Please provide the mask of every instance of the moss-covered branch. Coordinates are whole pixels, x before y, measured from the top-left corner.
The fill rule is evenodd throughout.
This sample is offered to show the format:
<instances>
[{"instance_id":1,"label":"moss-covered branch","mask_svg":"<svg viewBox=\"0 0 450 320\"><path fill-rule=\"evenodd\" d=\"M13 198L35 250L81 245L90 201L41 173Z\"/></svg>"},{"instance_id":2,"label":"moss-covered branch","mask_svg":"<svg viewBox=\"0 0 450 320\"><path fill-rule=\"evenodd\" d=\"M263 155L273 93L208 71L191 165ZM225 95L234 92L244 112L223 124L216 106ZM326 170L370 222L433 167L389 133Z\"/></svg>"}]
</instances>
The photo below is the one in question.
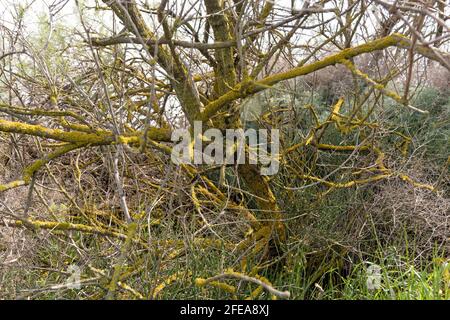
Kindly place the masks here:
<instances>
[{"instance_id":1,"label":"moss-covered branch","mask_svg":"<svg viewBox=\"0 0 450 320\"><path fill-rule=\"evenodd\" d=\"M51 139L66 142L78 144L101 145L109 145L117 142L127 144L139 143L140 139L140 135L138 134L118 136L116 141L116 139L111 131L103 130L97 130L96 133L91 133L72 131L65 131L58 129L53 129L38 125L33 125L0 119L0 132L16 133ZM170 141L171 133L169 129L163 128L149 128L148 133L148 137L153 140L160 141Z\"/></svg>"},{"instance_id":2,"label":"moss-covered branch","mask_svg":"<svg viewBox=\"0 0 450 320\"><path fill-rule=\"evenodd\" d=\"M215 93L219 96L227 92L229 88L235 85L236 81L236 77L233 54L232 48L223 48L215 50L215 58L217 62L215 70L216 79L215 88ZM232 41L231 29L226 12L224 12L224 2L219 0L207 0L205 4L207 12L210 16L208 21L213 30L215 39L216 41L227 42Z\"/></svg>"},{"instance_id":3,"label":"moss-covered branch","mask_svg":"<svg viewBox=\"0 0 450 320\"><path fill-rule=\"evenodd\" d=\"M104 229L99 227L95 227L81 224L77 224L64 222L42 221L38 220L31 220L27 219L25 222L19 220L11 221L6 223L0 220L0 224L15 227L31 227L35 229L42 229L62 231L77 231L105 236L109 236L121 239L126 239L126 235L121 233L116 232L111 230Z\"/></svg>"},{"instance_id":4,"label":"moss-covered branch","mask_svg":"<svg viewBox=\"0 0 450 320\"><path fill-rule=\"evenodd\" d=\"M197 278L195 281L196 285L201 287L210 284L218 284L217 280L228 278L232 278L245 281L254 283L262 287L266 290L272 295L280 298L287 299L291 296L289 291L280 291L274 288L268 280L264 278L259 279L255 277L251 277L242 273L236 272L231 269L229 269L222 274L205 279L201 278ZM218 286L224 289L231 289L231 287L227 285L228 286Z\"/></svg>"},{"instance_id":5,"label":"moss-covered branch","mask_svg":"<svg viewBox=\"0 0 450 320\"><path fill-rule=\"evenodd\" d=\"M217 99L208 104L200 116L201 121L206 121L216 114L231 102L239 98L243 98L266 89L282 81L309 74L316 71L338 63L343 60L347 60L365 53L369 53L395 46L402 48L409 48L412 42L406 37L400 34L393 34L388 36L368 42L352 48L345 49L337 53L324 58L312 63L295 68L288 71L269 76L258 81L246 81L239 83L231 90ZM415 46L414 49L420 54L432 60L441 61L439 56L443 56L450 61L450 55L442 53L437 55L436 50L427 49L425 46Z\"/></svg>"},{"instance_id":6,"label":"moss-covered branch","mask_svg":"<svg viewBox=\"0 0 450 320\"><path fill-rule=\"evenodd\" d=\"M61 156L71 151L81 147L86 144L67 144L57 149L51 153L47 155L41 159L39 159L34 162L24 170L22 180L18 180L4 184L0 185L0 192L2 192L10 189L29 184L34 174L46 164L52 160Z\"/></svg>"}]
</instances>

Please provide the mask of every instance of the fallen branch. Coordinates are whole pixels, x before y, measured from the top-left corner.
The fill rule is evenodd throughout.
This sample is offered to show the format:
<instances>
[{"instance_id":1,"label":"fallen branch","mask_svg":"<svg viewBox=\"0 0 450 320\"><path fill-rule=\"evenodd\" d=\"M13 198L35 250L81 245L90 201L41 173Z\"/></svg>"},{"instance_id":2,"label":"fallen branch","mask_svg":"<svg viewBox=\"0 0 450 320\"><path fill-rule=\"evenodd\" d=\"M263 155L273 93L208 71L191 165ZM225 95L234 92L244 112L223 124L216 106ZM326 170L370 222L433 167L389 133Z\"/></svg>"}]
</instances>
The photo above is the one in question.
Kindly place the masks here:
<instances>
[{"instance_id":1,"label":"fallen branch","mask_svg":"<svg viewBox=\"0 0 450 320\"><path fill-rule=\"evenodd\" d=\"M254 283L262 287L266 290L271 294L277 297L284 299L288 299L290 296L290 291L280 291L272 287L272 285L254 277L252 277L236 272L232 270L228 270L222 274L218 275L205 279L201 278L197 278L195 281L196 285L200 286L204 286L211 283L224 278L233 278L250 282Z\"/></svg>"}]
</instances>

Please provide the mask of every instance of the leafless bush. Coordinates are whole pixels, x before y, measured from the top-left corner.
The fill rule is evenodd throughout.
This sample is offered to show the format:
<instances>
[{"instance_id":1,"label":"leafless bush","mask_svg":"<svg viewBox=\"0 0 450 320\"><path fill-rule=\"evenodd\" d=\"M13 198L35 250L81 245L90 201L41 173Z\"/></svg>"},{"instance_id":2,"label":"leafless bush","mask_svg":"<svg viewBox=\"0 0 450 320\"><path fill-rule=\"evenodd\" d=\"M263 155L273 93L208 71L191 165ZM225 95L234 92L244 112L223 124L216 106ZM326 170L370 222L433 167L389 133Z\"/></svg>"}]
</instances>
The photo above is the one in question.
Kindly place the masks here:
<instances>
[{"instance_id":1,"label":"leafless bush","mask_svg":"<svg viewBox=\"0 0 450 320\"><path fill-rule=\"evenodd\" d=\"M450 87L450 71L447 69L437 64L432 64L427 70L427 74L430 84L435 88L442 92L448 92Z\"/></svg>"},{"instance_id":2,"label":"leafless bush","mask_svg":"<svg viewBox=\"0 0 450 320\"><path fill-rule=\"evenodd\" d=\"M372 202L367 208L367 213L372 220L376 230L376 236L385 244L392 244L405 254L410 254L414 258L425 257L430 257L436 252L443 252L448 255L450 252L450 244L448 236L450 233L450 200L435 193L428 191L415 189L404 183L392 183L386 183L381 185Z\"/></svg>"}]
</instances>

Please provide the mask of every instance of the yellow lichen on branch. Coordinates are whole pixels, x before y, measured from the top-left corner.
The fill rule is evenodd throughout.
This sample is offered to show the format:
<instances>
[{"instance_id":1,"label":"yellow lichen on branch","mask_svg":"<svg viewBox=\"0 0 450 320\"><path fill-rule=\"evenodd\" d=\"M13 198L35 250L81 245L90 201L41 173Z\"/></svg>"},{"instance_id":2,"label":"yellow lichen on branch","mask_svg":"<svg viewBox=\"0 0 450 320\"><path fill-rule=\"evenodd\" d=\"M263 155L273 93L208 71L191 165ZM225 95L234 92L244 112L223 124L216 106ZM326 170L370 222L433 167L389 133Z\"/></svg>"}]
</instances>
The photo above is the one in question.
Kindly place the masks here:
<instances>
[{"instance_id":1,"label":"yellow lichen on branch","mask_svg":"<svg viewBox=\"0 0 450 320\"><path fill-rule=\"evenodd\" d=\"M247 275L237 272L233 271L232 269L228 269L223 273L206 279L200 278L195 279L195 284L200 287L211 285L218 286L223 289L227 288L231 290L232 286L223 286L225 285L217 280L228 278L232 278L253 283L263 288L271 294L272 296L284 299L288 299L290 296L290 291L280 291L274 288L270 282L266 279L261 277L251 277Z\"/></svg>"},{"instance_id":2,"label":"yellow lichen on branch","mask_svg":"<svg viewBox=\"0 0 450 320\"><path fill-rule=\"evenodd\" d=\"M65 222L44 221L36 220L28 220L23 221L19 220L5 222L0 221L0 224L8 226L17 227L23 227L27 226L36 229L43 229L59 231L77 231L100 235L105 236L109 236L121 239L126 239L126 235L115 231L109 230L103 228L90 226L82 224L77 224Z\"/></svg>"},{"instance_id":3,"label":"yellow lichen on branch","mask_svg":"<svg viewBox=\"0 0 450 320\"><path fill-rule=\"evenodd\" d=\"M95 133L91 133L80 131L66 131L59 129L48 128L40 125L34 125L0 119L0 132L15 133L27 135L70 143L60 147L56 150L42 158L37 160L25 169L21 180L13 181L9 183L0 185L0 192L28 184L33 174L50 161L67 153L78 148L88 146L120 144L139 145L142 139L139 132L128 135L121 135L115 136L112 132L105 130L96 130ZM153 140L166 141L170 141L171 135L171 130L164 128L152 128L147 129L147 136Z\"/></svg>"},{"instance_id":4,"label":"yellow lichen on branch","mask_svg":"<svg viewBox=\"0 0 450 320\"><path fill-rule=\"evenodd\" d=\"M16 180L5 184L1 184L0 187L0 192L1 192L18 187L23 186L27 184L24 180Z\"/></svg>"},{"instance_id":5,"label":"yellow lichen on branch","mask_svg":"<svg viewBox=\"0 0 450 320\"><path fill-rule=\"evenodd\" d=\"M269 76L258 81L254 81L250 83L246 81L239 83L231 90L215 100L206 105L204 110L200 115L201 121L207 121L228 104L236 99L243 98L247 96L269 88L275 84L282 81L309 74L324 68L341 62L363 54L385 49L394 46L402 48L411 48L411 40L401 34L395 33L385 37L368 42L355 47L344 49L337 53L324 58L318 61L292 69L288 71ZM414 46L414 49L420 54L436 61L441 62L440 56L444 56L450 63L450 55L439 52L439 55L434 51L423 46ZM393 97L398 98L395 94ZM241 89L245 86L245 90Z\"/></svg>"},{"instance_id":6,"label":"yellow lichen on branch","mask_svg":"<svg viewBox=\"0 0 450 320\"><path fill-rule=\"evenodd\" d=\"M95 133L91 133L71 131L65 131L58 129L53 129L38 125L33 125L0 119L0 132L17 133L45 138L77 144L104 145L114 144L116 140L112 132L104 130L103 131L99 130ZM170 141L171 133L169 129L161 128L150 128L148 131L148 137L153 140L160 141ZM125 135L117 137L119 142L128 144L139 143L141 137L137 134Z\"/></svg>"},{"instance_id":7,"label":"yellow lichen on branch","mask_svg":"<svg viewBox=\"0 0 450 320\"><path fill-rule=\"evenodd\" d=\"M391 176L391 174L380 174L366 179L354 180L342 183L329 181L316 177L309 175L299 175L297 176L301 179L307 179L312 181L321 183L329 187L334 188L348 188L357 185L367 184L368 183L378 181L387 178Z\"/></svg>"},{"instance_id":8,"label":"yellow lichen on branch","mask_svg":"<svg viewBox=\"0 0 450 320\"><path fill-rule=\"evenodd\" d=\"M25 169L23 173L22 180L17 180L6 184L0 185L0 192L2 192L10 189L29 184L34 174L43 166L52 160L80 147L84 146L86 144L67 144L57 149L51 153L42 158L37 160L27 167Z\"/></svg>"},{"instance_id":9,"label":"yellow lichen on branch","mask_svg":"<svg viewBox=\"0 0 450 320\"><path fill-rule=\"evenodd\" d=\"M181 271L173 274L168 277L155 287L153 291L150 295L151 299L156 299L163 289L165 289L167 286L183 277L186 277L191 276L192 272L188 271L189 272Z\"/></svg>"},{"instance_id":10,"label":"yellow lichen on branch","mask_svg":"<svg viewBox=\"0 0 450 320\"><path fill-rule=\"evenodd\" d=\"M414 186L415 187L420 188L427 189L431 191L436 191L436 189L432 186L428 184L419 183L415 181L411 178L405 174L400 174L399 177L403 180L408 182Z\"/></svg>"},{"instance_id":11,"label":"yellow lichen on branch","mask_svg":"<svg viewBox=\"0 0 450 320\"><path fill-rule=\"evenodd\" d=\"M415 111L422 113L428 113L428 111L417 108L413 106L409 105L405 99L392 90L387 89L385 85L377 82L372 79L366 74L357 69L354 64L348 60L344 59L339 62L344 65L355 75L361 78L365 81L384 94L397 102Z\"/></svg>"},{"instance_id":12,"label":"yellow lichen on branch","mask_svg":"<svg viewBox=\"0 0 450 320\"><path fill-rule=\"evenodd\" d=\"M233 89L207 105L199 117L203 121L207 121L225 106L229 103L237 99L242 98L266 89L282 81L309 74L316 71L338 63L344 59L349 59L355 57L364 53L368 53L394 46L395 46L405 37L399 34L394 34L382 38L374 40L352 48L345 49L337 53L310 64L294 68L288 71L269 76L258 81L241 83L237 84ZM245 86L245 90L241 89Z\"/></svg>"}]
</instances>

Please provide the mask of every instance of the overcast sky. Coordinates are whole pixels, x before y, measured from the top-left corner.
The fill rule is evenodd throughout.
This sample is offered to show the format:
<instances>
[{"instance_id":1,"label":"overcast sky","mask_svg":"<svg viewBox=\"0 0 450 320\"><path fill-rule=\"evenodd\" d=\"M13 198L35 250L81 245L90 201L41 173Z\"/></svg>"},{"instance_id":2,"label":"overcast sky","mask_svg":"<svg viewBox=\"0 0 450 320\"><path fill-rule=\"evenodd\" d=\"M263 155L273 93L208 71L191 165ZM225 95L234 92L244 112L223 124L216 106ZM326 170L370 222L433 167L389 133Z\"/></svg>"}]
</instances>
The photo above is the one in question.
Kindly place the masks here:
<instances>
[{"instance_id":1,"label":"overcast sky","mask_svg":"<svg viewBox=\"0 0 450 320\"><path fill-rule=\"evenodd\" d=\"M18 15L18 7L27 8L26 15L24 20L27 30L31 31L36 29L36 25L40 16L44 15L48 16L52 14L55 22L62 22L67 25L74 26L79 23L78 14L78 10L76 6L75 0L0 0L0 17L2 24L12 29L14 21L13 17ZM290 8L291 4L291 0L276 0L276 5ZM155 7L160 3L160 0L145 0L150 6ZM300 8L303 4L304 0L295 0L295 6ZM92 5L96 2L92 0L79 0L80 3L88 3ZM178 0L180 3L186 0ZM102 4L101 0L98 1Z\"/></svg>"}]
</instances>

